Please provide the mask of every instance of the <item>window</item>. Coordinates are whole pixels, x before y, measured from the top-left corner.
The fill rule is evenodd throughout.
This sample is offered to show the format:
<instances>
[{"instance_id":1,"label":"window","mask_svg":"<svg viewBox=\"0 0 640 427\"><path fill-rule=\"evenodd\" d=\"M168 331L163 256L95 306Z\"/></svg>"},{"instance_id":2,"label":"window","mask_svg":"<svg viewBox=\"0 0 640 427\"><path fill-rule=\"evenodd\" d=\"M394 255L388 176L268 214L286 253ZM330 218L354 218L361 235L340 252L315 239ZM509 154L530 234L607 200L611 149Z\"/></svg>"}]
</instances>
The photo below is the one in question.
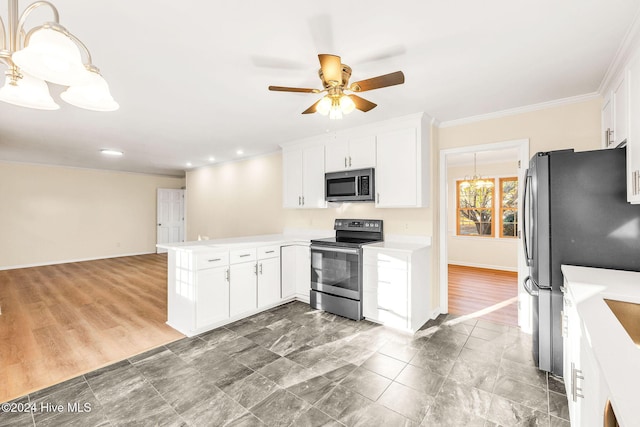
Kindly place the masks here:
<instances>
[{"instance_id":1,"label":"window","mask_svg":"<svg viewBox=\"0 0 640 427\"><path fill-rule=\"evenodd\" d=\"M500 233L500 237L504 237L513 238L517 237L518 202L518 180L514 177L509 178L500 178L500 218L501 222Z\"/></svg>"},{"instance_id":2,"label":"window","mask_svg":"<svg viewBox=\"0 0 640 427\"><path fill-rule=\"evenodd\" d=\"M517 237L518 199L518 180L516 176L506 178L492 178L477 180L457 180L456 185L457 217L457 236L467 236L493 237L497 234L502 238L512 238ZM493 231L499 230L498 234ZM495 211L499 215L494 215Z\"/></svg>"},{"instance_id":3,"label":"window","mask_svg":"<svg viewBox=\"0 0 640 427\"><path fill-rule=\"evenodd\" d=\"M458 235L472 236L493 236L493 200L494 186L490 180L482 180L487 185L472 185L472 181L464 180L459 180L457 183L457 205L458 209L457 232Z\"/></svg>"}]
</instances>

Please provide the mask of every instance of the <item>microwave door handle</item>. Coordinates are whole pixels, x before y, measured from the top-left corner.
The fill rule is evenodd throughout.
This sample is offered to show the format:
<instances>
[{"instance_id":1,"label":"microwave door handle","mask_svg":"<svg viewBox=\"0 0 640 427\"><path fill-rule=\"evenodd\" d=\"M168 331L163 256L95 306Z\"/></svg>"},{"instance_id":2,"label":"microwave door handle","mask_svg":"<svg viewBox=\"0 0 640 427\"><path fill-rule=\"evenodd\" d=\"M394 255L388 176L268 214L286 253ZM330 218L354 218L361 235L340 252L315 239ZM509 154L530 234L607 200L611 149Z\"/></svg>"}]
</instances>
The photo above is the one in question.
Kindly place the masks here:
<instances>
[{"instance_id":1,"label":"microwave door handle","mask_svg":"<svg viewBox=\"0 0 640 427\"><path fill-rule=\"evenodd\" d=\"M530 178L529 171L528 168L525 172L525 180L523 200L522 206L523 236L523 242L525 258L527 266L531 266L531 260L528 247L528 238L527 240L528 230L526 221L527 209L527 200L529 193L529 188Z\"/></svg>"},{"instance_id":2,"label":"microwave door handle","mask_svg":"<svg viewBox=\"0 0 640 427\"><path fill-rule=\"evenodd\" d=\"M355 179L355 196L357 196L359 195L359 191L361 183L361 176L356 176Z\"/></svg>"}]
</instances>

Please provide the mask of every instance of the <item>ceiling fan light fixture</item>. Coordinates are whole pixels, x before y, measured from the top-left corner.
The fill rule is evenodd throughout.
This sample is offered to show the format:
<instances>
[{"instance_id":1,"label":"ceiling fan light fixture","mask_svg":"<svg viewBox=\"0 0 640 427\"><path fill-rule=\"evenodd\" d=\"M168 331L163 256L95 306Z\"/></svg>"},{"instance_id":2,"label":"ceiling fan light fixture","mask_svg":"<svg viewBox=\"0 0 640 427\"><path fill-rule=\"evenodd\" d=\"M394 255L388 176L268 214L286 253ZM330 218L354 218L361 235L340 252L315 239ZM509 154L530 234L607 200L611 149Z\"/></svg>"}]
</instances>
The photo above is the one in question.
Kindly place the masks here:
<instances>
[{"instance_id":1,"label":"ceiling fan light fixture","mask_svg":"<svg viewBox=\"0 0 640 427\"><path fill-rule=\"evenodd\" d=\"M332 103L331 98L328 96L324 96L319 102L316 107L316 111L320 114L324 116L328 115L331 109Z\"/></svg>"},{"instance_id":2,"label":"ceiling fan light fixture","mask_svg":"<svg viewBox=\"0 0 640 427\"><path fill-rule=\"evenodd\" d=\"M32 34L26 47L13 53L12 58L13 62L23 70L36 77L54 83L67 86L81 84L91 77L83 65L80 51L64 27L57 24L48 23Z\"/></svg>"},{"instance_id":3,"label":"ceiling fan light fixture","mask_svg":"<svg viewBox=\"0 0 640 427\"><path fill-rule=\"evenodd\" d=\"M38 79L23 72L20 77L15 80L11 75L7 75L4 86L0 90L0 100L11 104L23 107L45 110L56 110L60 108L50 95L47 84L42 80Z\"/></svg>"},{"instance_id":4,"label":"ceiling fan light fixture","mask_svg":"<svg viewBox=\"0 0 640 427\"><path fill-rule=\"evenodd\" d=\"M339 102L340 102L340 108L343 114L348 114L352 112L356 108L355 104L351 98L347 95L342 95Z\"/></svg>"},{"instance_id":5,"label":"ceiling fan light fixture","mask_svg":"<svg viewBox=\"0 0 640 427\"><path fill-rule=\"evenodd\" d=\"M113 98L110 93L108 84L102 76L96 71L89 71L89 79L78 85L72 85L60 95L63 100L68 103L77 107L90 110L106 112L107 111L114 111L118 109L119 105Z\"/></svg>"}]
</instances>

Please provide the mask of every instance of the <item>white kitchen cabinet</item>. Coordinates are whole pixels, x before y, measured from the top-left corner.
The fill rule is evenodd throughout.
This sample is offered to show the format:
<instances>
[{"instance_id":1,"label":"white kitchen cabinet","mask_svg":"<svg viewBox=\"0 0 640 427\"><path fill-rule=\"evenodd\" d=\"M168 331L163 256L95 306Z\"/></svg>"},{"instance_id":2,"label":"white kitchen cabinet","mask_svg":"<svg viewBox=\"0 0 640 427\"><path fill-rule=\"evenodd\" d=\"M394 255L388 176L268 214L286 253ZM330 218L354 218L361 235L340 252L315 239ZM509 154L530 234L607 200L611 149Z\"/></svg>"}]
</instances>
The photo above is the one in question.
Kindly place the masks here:
<instances>
[{"instance_id":1,"label":"white kitchen cabinet","mask_svg":"<svg viewBox=\"0 0 640 427\"><path fill-rule=\"evenodd\" d=\"M229 317L229 295L228 266L204 269L197 272L196 281L197 285L196 292L196 328L203 328L214 323L225 320Z\"/></svg>"},{"instance_id":2,"label":"white kitchen cabinet","mask_svg":"<svg viewBox=\"0 0 640 427\"><path fill-rule=\"evenodd\" d=\"M258 256L257 267L258 271L257 278L257 304L259 308L275 304L281 299L280 258L280 254L279 247L267 247L265 248L258 248Z\"/></svg>"},{"instance_id":3,"label":"white kitchen cabinet","mask_svg":"<svg viewBox=\"0 0 640 427\"><path fill-rule=\"evenodd\" d=\"M426 137L421 126L409 123L404 127L382 132L377 135L376 153L376 207L383 208L408 207L427 207L429 203L429 168L428 164L429 146L424 143Z\"/></svg>"},{"instance_id":4,"label":"white kitchen cabinet","mask_svg":"<svg viewBox=\"0 0 640 427\"><path fill-rule=\"evenodd\" d=\"M311 275L310 270L310 250L308 245L290 245L282 247L282 258L281 256L282 272L281 285L282 299L294 297L303 301L309 302L310 296L310 279Z\"/></svg>"},{"instance_id":5,"label":"white kitchen cabinet","mask_svg":"<svg viewBox=\"0 0 640 427\"><path fill-rule=\"evenodd\" d=\"M613 93L613 146L617 146L628 139L629 127L629 80L626 72L624 72L622 78L614 88Z\"/></svg>"},{"instance_id":6,"label":"white kitchen cabinet","mask_svg":"<svg viewBox=\"0 0 640 427\"><path fill-rule=\"evenodd\" d=\"M257 309L257 264L254 261L230 265L230 291L229 304L230 316L235 316Z\"/></svg>"},{"instance_id":7,"label":"white kitchen cabinet","mask_svg":"<svg viewBox=\"0 0 640 427\"><path fill-rule=\"evenodd\" d=\"M363 314L365 318L392 327L415 332L430 318L430 283L428 266L430 262L429 255L430 251L429 247L423 247L412 250L401 249L377 248L366 246L363 250Z\"/></svg>"},{"instance_id":8,"label":"white kitchen cabinet","mask_svg":"<svg viewBox=\"0 0 640 427\"><path fill-rule=\"evenodd\" d=\"M362 169L376 166L376 137L373 133L372 135L356 136L337 138L327 143L325 147L326 163L325 168L326 172L331 172L355 169Z\"/></svg>"},{"instance_id":9,"label":"white kitchen cabinet","mask_svg":"<svg viewBox=\"0 0 640 427\"><path fill-rule=\"evenodd\" d=\"M627 200L633 204L640 204L640 120L635 120L629 121L629 134L626 145L627 155ZM627 76L630 97L629 98L629 107L630 117L640 117L640 52L636 57L629 65Z\"/></svg>"},{"instance_id":10,"label":"white kitchen cabinet","mask_svg":"<svg viewBox=\"0 0 640 427\"><path fill-rule=\"evenodd\" d=\"M188 335L192 335L217 322L223 321L229 318L229 295L228 266L229 259L227 251L203 251L195 252L187 250L170 250L168 257L168 303L167 324Z\"/></svg>"},{"instance_id":11,"label":"white kitchen cabinet","mask_svg":"<svg viewBox=\"0 0 640 427\"><path fill-rule=\"evenodd\" d=\"M614 142L613 121L613 104L612 100L613 96L610 92L609 94L605 99L603 103L602 114L602 132L603 140L602 144L604 148L614 148L615 146Z\"/></svg>"},{"instance_id":12,"label":"white kitchen cabinet","mask_svg":"<svg viewBox=\"0 0 640 427\"><path fill-rule=\"evenodd\" d=\"M324 160L325 156L324 149L324 145L317 145L301 148L294 148L283 150L283 207L288 208L326 208L326 203L324 197L324 181L325 165Z\"/></svg>"}]
</instances>

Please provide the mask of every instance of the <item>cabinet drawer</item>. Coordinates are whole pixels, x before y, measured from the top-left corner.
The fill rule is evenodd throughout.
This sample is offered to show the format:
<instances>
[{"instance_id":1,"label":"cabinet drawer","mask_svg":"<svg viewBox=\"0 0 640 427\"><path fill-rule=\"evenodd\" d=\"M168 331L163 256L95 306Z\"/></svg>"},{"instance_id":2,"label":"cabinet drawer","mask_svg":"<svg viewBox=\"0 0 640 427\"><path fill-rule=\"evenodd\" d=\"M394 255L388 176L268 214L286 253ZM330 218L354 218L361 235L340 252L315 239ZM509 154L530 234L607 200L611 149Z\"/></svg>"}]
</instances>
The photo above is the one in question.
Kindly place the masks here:
<instances>
[{"instance_id":1,"label":"cabinet drawer","mask_svg":"<svg viewBox=\"0 0 640 427\"><path fill-rule=\"evenodd\" d=\"M258 247L257 250L257 255L258 259L264 259L278 257L280 256L280 245L271 245L269 246Z\"/></svg>"},{"instance_id":2,"label":"cabinet drawer","mask_svg":"<svg viewBox=\"0 0 640 427\"><path fill-rule=\"evenodd\" d=\"M249 249L239 249L230 251L230 264L234 264L248 262L256 260L256 248L251 248Z\"/></svg>"},{"instance_id":3,"label":"cabinet drawer","mask_svg":"<svg viewBox=\"0 0 640 427\"><path fill-rule=\"evenodd\" d=\"M197 254L196 259L196 268L199 270L209 268L224 266L228 265L229 261L229 253L225 251L226 252L208 252Z\"/></svg>"},{"instance_id":4,"label":"cabinet drawer","mask_svg":"<svg viewBox=\"0 0 640 427\"><path fill-rule=\"evenodd\" d=\"M396 251L390 251L376 250L374 251L365 251L364 253L363 260L365 265L376 265L382 268L407 269L409 254Z\"/></svg>"}]
</instances>

